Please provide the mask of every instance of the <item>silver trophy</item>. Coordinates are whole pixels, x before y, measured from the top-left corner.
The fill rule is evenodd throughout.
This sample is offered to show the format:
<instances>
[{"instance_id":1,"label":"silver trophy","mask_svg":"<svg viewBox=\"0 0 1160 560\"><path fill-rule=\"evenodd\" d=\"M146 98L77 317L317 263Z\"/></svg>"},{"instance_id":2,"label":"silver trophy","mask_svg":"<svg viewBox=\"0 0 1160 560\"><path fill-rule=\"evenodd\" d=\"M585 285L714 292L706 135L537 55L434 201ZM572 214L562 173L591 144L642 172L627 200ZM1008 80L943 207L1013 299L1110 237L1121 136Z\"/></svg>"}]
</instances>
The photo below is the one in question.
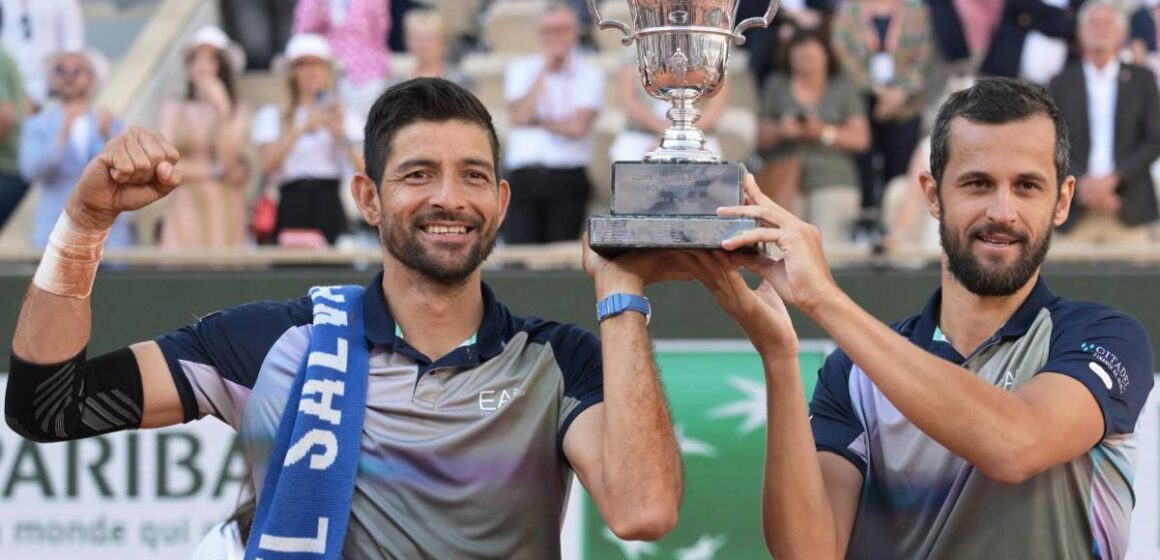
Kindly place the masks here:
<instances>
[{"instance_id":1,"label":"silver trophy","mask_svg":"<svg viewBox=\"0 0 1160 560\"><path fill-rule=\"evenodd\" d=\"M627 0L634 24L601 17L595 0L586 1L600 29L616 28L623 32L622 44L637 43L638 74L647 93L672 104L666 115L672 125L664 132L658 148L645 155L643 161L620 161L613 163L611 207L610 215L594 215L589 218L589 242L594 249L605 252L634 248L719 248L722 241L756 226L753 219L716 217L716 208L742 203L744 166L738 162L723 162L707 148L705 136L695 125L701 114L693 103L719 93L726 76L730 44L744 45L743 31L770 25L780 0L772 0L763 17L745 19L734 27L739 0Z\"/></svg>"}]
</instances>

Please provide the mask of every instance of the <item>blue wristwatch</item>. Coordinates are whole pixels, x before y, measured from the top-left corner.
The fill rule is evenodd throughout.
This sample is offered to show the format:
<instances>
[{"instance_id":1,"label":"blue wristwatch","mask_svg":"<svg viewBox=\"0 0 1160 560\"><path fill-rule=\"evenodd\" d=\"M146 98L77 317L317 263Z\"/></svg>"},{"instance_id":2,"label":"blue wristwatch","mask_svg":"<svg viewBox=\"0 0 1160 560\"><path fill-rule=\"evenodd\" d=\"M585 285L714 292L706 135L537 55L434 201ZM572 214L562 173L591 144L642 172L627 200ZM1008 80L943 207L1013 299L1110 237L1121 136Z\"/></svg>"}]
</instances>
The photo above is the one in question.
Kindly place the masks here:
<instances>
[{"instance_id":1,"label":"blue wristwatch","mask_svg":"<svg viewBox=\"0 0 1160 560\"><path fill-rule=\"evenodd\" d=\"M647 298L642 296L622 293L614 293L600 300L596 305L598 322L610 317L618 315L628 311L636 311L646 316L646 325L651 317L651 307Z\"/></svg>"}]
</instances>

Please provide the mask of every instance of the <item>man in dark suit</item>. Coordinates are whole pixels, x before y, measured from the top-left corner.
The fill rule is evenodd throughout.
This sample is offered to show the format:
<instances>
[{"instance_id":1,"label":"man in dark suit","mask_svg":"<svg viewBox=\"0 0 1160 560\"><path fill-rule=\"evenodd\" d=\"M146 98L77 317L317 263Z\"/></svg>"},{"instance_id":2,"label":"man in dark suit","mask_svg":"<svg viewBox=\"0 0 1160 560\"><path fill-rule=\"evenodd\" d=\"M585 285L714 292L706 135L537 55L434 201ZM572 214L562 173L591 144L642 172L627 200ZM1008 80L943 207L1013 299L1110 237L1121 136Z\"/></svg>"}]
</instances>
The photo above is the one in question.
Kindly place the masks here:
<instances>
[{"instance_id":1,"label":"man in dark suit","mask_svg":"<svg viewBox=\"0 0 1160 560\"><path fill-rule=\"evenodd\" d=\"M1042 0L1005 0L1001 17L996 28L986 55L981 63L980 74L986 76L1023 77L1022 66L1025 59L1023 53L1028 35L1034 30L1047 37L1071 42L1076 33L1076 13L1085 0L1048 1Z\"/></svg>"},{"instance_id":2,"label":"man in dark suit","mask_svg":"<svg viewBox=\"0 0 1160 560\"><path fill-rule=\"evenodd\" d=\"M1160 216L1150 166L1160 155L1160 100L1154 75L1143 67L1120 63L1117 56L1126 39L1127 17L1107 0L1089 0L1080 11L1077 33L1083 59L1068 66L1050 83L1050 90L1067 123L1071 135L1070 158L1074 174L1079 178L1069 220L1059 228L1072 240L1100 242L1148 241L1151 225Z\"/></svg>"}]
</instances>

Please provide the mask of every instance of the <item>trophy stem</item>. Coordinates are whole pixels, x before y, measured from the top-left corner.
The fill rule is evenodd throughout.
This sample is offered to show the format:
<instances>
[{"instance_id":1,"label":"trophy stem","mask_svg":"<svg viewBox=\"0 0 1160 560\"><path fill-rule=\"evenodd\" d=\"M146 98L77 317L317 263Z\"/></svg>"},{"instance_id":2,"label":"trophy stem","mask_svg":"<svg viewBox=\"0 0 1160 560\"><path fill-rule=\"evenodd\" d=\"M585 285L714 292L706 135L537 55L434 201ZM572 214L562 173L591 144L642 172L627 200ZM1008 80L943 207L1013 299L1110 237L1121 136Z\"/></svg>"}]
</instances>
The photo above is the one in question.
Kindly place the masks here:
<instances>
[{"instance_id":1,"label":"trophy stem","mask_svg":"<svg viewBox=\"0 0 1160 560\"><path fill-rule=\"evenodd\" d=\"M672 124L664 133L658 148L645 154L644 161L651 162L675 162L679 161L713 163L719 162L720 158L708 149L705 134L694 125L701 116L700 110L695 107L694 102L700 95L699 91L692 89L678 89L672 91L669 99L672 104L666 115Z\"/></svg>"}]
</instances>

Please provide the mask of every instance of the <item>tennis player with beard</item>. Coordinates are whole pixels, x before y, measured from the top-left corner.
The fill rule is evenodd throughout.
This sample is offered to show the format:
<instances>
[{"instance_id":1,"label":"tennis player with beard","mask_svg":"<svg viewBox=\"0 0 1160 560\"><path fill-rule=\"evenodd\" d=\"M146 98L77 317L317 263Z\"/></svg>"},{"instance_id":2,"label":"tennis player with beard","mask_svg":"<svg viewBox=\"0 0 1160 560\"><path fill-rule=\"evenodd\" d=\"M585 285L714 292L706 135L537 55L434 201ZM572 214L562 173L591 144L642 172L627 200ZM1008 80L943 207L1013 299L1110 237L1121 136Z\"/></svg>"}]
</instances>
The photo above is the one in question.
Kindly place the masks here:
<instances>
[{"instance_id":1,"label":"tennis player with beard","mask_svg":"<svg viewBox=\"0 0 1160 560\"><path fill-rule=\"evenodd\" d=\"M702 254L696 274L744 329L762 355L768 387L768 433L763 500L764 530L769 548L777 559L883 558L1032 559L1122 558L1126 552L1135 462L1134 426L1153 384L1153 354L1146 331L1132 316L1098 304L1070 301L1052 293L1040 272L1054 228L1066 220L1076 181L1067 173L1068 138L1060 113L1044 90L1009 79L986 79L954 95L941 107L932 135L931 173L921 179L931 215L939 220L943 250L941 284L920 313L888 327L862 309L837 287L826 264L818 231L764 197L752 182L746 186L752 205L720 209L720 215L756 217L760 226L723 244L728 250L760 241L778 245L782 258L734 253ZM798 341L784 304L795 306L824 328L840 346L822 366L811 403L805 402L797 358ZM744 267L765 278L757 290L748 289L737 268Z\"/></svg>"},{"instance_id":2,"label":"tennis player with beard","mask_svg":"<svg viewBox=\"0 0 1160 560\"><path fill-rule=\"evenodd\" d=\"M211 314L184 328L98 357L85 357L91 322L90 293L103 241L118 214L154 203L180 184L179 154L158 134L136 127L113 139L89 165L62 215L24 302L15 335L5 411L6 423L21 435L39 441L71 440L116 430L157 427L214 416L238 430L260 501L247 558L443 558L559 558L561 521L573 471L591 495L608 525L621 539L658 539L675 525L682 488L680 457L646 330L645 284L671 277L682 256L643 252L607 261L589 251L584 259L600 302L600 337L574 326L516 316L482 283L480 266L493 248L511 192L498 173L499 145L490 115L476 97L451 82L423 77L394 86L382 95L367 118L366 175L357 175L351 190L363 217L381 231L383 269L363 290L312 290L311 297L291 301L251 303ZM330 472L345 465L349 477L332 485L280 484ZM264 512L264 500L274 485L296 510ZM289 420L315 426L289 446L279 428ZM366 337L341 338L357 322ZM360 377L364 402L351 409ZM278 527L309 527L309 533L278 532ZM344 489L347 502L326 518ZM337 338L318 350L316 338ZM354 456L343 450L350 432Z\"/></svg>"}]
</instances>

